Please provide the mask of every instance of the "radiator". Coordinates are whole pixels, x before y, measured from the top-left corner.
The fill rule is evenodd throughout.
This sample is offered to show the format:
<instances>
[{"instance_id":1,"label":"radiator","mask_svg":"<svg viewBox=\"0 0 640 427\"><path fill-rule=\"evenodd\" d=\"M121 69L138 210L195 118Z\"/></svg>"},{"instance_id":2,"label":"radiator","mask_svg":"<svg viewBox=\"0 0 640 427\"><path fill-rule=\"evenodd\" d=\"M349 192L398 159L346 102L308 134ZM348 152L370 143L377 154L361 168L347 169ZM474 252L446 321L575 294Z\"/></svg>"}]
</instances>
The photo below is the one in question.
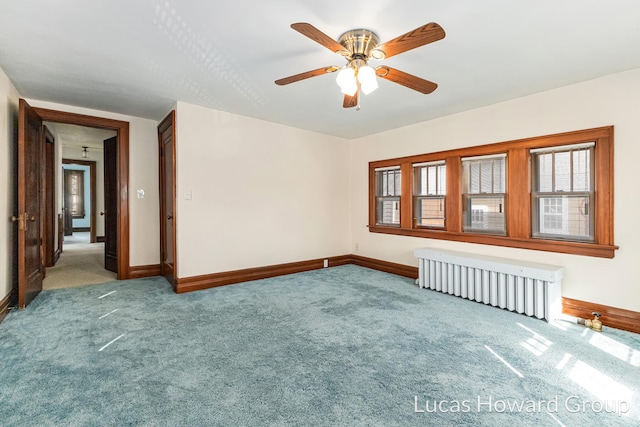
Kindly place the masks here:
<instances>
[{"instance_id":1,"label":"radiator","mask_svg":"<svg viewBox=\"0 0 640 427\"><path fill-rule=\"evenodd\" d=\"M561 314L561 282L564 271L563 267L460 252L429 248L415 249L414 254L419 260L419 276L418 281L421 288L427 288L456 296L509 310L548 321L559 318Z\"/></svg>"}]
</instances>

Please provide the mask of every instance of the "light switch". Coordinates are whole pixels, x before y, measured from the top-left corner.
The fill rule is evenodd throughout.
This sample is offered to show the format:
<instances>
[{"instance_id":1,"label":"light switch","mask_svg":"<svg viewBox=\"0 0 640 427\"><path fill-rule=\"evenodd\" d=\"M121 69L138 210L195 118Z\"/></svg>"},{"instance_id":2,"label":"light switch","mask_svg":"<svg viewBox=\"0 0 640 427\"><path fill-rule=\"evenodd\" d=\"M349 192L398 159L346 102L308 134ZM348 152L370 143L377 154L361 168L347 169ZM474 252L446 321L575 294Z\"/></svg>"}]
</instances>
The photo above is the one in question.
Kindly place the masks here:
<instances>
[{"instance_id":1,"label":"light switch","mask_svg":"<svg viewBox=\"0 0 640 427\"><path fill-rule=\"evenodd\" d=\"M145 193L143 189L138 189L137 192L137 198L140 199L144 199Z\"/></svg>"},{"instance_id":2,"label":"light switch","mask_svg":"<svg viewBox=\"0 0 640 427\"><path fill-rule=\"evenodd\" d=\"M192 198L192 192L193 191L189 190L185 192L184 197L185 200L191 200Z\"/></svg>"}]
</instances>

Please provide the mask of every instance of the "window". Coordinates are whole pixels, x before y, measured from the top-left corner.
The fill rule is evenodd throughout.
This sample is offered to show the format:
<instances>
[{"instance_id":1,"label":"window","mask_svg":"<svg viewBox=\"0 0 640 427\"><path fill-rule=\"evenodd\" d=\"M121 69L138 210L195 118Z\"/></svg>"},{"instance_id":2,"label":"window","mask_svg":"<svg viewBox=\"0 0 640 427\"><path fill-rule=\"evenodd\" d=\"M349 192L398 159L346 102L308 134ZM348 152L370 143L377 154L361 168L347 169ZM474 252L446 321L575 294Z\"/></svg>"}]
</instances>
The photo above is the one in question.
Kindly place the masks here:
<instances>
[{"instance_id":1,"label":"window","mask_svg":"<svg viewBox=\"0 0 640 427\"><path fill-rule=\"evenodd\" d=\"M535 149L531 150L532 166L532 235L537 238L560 239L583 241L593 241L594 233L593 213L594 185L593 168L592 163L595 143L586 143L576 145Z\"/></svg>"},{"instance_id":2,"label":"window","mask_svg":"<svg viewBox=\"0 0 640 427\"><path fill-rule=\"evenodd\" d=\"M390 234L599 257L613 258L618 247L614 244L613 127L609 126L484 145L369 162L369 232Z\"/></svg>"},{"instance_id":3,"label":"window","mask_svg":"<svg viewBox=\"0 0 640 427\"><path fill-rule=\"evenodd\" d=\"M506 155L502 155L462 158L463 182L463 231L468 232L475 232L505 235L505 161Z\"/></svg>"},{"instance_id":4,"label":"window","mask_svg":"<svg viewBox=\"0 0 640 427\"><path fill-rule=\"evenodd\" d=\"M400 167L391 167L389 168L380 168L375 170L376 182L376 224L400 226L400 205L401 183L401 174Z\"/></svg>"},{"instance_id":5,"label":"window","mask_svg":"<svg viewBox=\"0 0 640 427\"><path fill-rule=\"evenodd\" d=\"M80 170L76 170L64 169L64 178L65 206L68 212L70 212L73 218L81 219L85 217L84 200L84 171Z\"/></svg>"},{"instance_id":6,"label":"window","mask_svg":"<svg viewBox=\"0 0 640 427\"><path fill-rule=\"evenodd\" d=\"M413 164L414 192L414 222L416 227L423 227L444 228L445 224L445 206L446 184L446 165L444 161L430 162Z\"/></svg>"}]
</instances>

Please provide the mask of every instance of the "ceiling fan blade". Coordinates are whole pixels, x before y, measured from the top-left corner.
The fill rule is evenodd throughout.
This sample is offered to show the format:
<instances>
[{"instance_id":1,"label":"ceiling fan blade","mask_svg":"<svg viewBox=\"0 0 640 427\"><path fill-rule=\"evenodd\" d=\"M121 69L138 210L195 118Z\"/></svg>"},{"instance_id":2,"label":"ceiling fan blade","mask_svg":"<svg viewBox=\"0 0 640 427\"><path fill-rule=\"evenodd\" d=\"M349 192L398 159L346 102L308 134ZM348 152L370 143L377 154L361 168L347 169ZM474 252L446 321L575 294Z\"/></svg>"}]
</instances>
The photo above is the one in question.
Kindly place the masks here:
<instances>
[{"instance_id":1,"label":"ceiling fan blade","mask_svg":"<svg viewBox=\"0 0 640 427\"><path fill-rule=\"evenodd\" d=\"M277 85L286 85L292 83L309 78L325 74L334 72L340 68L335 66L331 66L329 67L325 67L305 72L287 77L274 81Z\"/></svg>"},{"instance_id":2,"label":"ceiling fan blade","mask_svg":"<svg viewBox=\"0 0 640 427\"><path fill-rule=\"evenodd\" d=\"M388 58L398 54L439 40L445 37L445 33L441 26L436 23L430 23L406 33L375 48L377 50L384 52L386 58Z\"/></svg>"},{"instance_id":3,"label":"ceiling fan blade","mask_svg":"<svg viewBox=\"0 0 640 427\"><path fill-rule=\"evenodd\" d=\"M295 23L290 26L295 30L320 44L330 50L343 56L348 56L351 54L342 45L309 23Z\"/></svg>"},{"instance_id":4,"label":"ceiling fan blade","mask_svg":"<svg viewBox=\"0 0 640 427\"><path fill-rule=\"evenodd\" d=\"M349 108L356 107L358 104L358 97L359 91L355 91L357 92L352 96L344 94L343 108Z\"/></svg>"},{"instance_id":5,"label":"ceiling fan blade","mask_svg":"<svg viewBox=\"0 0 640 427\"><path fill-rule=\"evenodd\" d=\"M420 92L424 94L431 94L438 86L437 84L410 74L398 70L387 66L380 66L376 68L376 75L387 80L397 83L409 88Z\"/></svg>"}]
</instances>

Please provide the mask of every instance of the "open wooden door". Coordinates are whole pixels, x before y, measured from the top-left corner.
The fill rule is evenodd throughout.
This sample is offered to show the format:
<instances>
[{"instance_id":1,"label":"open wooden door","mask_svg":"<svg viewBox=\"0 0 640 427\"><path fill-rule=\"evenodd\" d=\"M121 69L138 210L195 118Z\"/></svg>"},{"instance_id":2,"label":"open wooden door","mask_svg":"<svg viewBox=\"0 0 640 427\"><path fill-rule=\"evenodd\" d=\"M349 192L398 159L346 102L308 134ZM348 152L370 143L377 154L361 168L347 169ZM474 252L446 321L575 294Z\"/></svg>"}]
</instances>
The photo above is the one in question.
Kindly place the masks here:
<instances>
[{"instance_id":1,"label":"open wooden door","mask_svg":"<svg viewBox=\"0 0 640 427\"><path fill-rule=\"evenodd\" d=\"M118 273L118 173L118 158L117 147L118 143L117 136L104 140L104 209L105 253L105 269Z\"/></svg>"},{"instance_id":2,"label":"open wooden door","mask_svg":"<svg viewBox=\"0 0 640 427\"><path fill-rule=\"evenodd\" d=\"M160 193L160 222L161 232L160 239L161 273L172 285L175 284L175 258L176 254L175 235L175 115L175 111L172 111L158 126L159 149Z\"/></svg>"},{"instance_id":3,"label":"open wooden door","mask_svg":"<svg viewBox=\"0 0 640 427\"><path fill-rule=\"evenodd\" d=\"M17 254L18 270L18 308L24 308L37 296L42 289L42 284L44 269L42 261L41 232L41 203L43 175L43 125L40 117L24 99L20 99L19 106L18 141L17 151L18 215L11 218L13 222L17 222L18 228L17 234L18 248Z\"/></svg>"},{"instance_id":4,"label":"open wooden door","mask_svg":"<svg viewBox=\"0 0 640 427\"><path fill-rule=\"evenodd\" d=\"M55 256L56 224L57 217L55 207L55 141L54 137L47 127L43 125L44 141L44 168L45 178L42 186L42 190L44 206L43 215L44 232L42 238L42 244L44 256L43 262L46 267L53 267L56 261Z\"/></svg>"}]
</instances>

